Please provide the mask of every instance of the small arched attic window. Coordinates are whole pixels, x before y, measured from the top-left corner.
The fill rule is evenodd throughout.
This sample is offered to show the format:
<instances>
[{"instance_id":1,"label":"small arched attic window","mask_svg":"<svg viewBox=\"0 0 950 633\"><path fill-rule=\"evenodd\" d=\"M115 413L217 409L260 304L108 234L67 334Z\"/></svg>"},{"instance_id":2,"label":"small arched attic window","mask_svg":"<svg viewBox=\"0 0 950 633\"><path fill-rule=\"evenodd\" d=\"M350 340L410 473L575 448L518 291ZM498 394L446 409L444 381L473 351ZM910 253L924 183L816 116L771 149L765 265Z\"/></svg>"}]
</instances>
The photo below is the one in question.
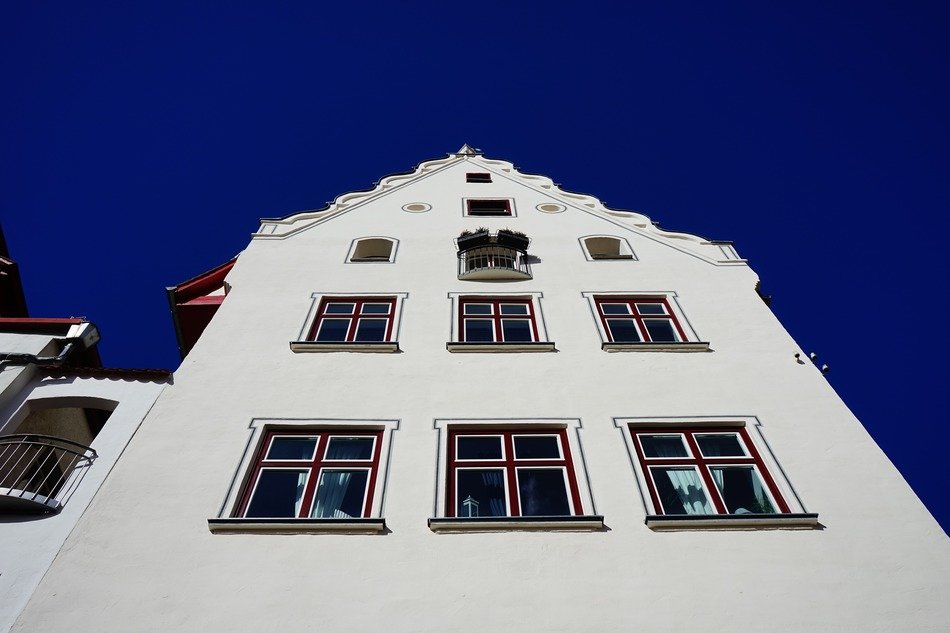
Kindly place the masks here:
<instances>
[{"instance_id":1,"label":"small arched attic window","mask_svg":"<svg viewBox=\"0 0 950 633\"><path fill-rule=\"evenodd\" d=\"M394 239L385 237L366 237L353 240L348 258L349 262L363 263L382 262L393 262L395 258L396 248L398 241Z\"/></svg>"},{"instance_id":2,"label":"small arched attic window","mask_svg":"<svg viewBox=\"0 0 950 633\"><path fill-rule=\"evenodd\" d=\"M588 260L615 260L619 259L628 260L636 260L635 254L626 239L610 236L601 236L584 236L580 241Z\"/></svg>"}]
</instances>

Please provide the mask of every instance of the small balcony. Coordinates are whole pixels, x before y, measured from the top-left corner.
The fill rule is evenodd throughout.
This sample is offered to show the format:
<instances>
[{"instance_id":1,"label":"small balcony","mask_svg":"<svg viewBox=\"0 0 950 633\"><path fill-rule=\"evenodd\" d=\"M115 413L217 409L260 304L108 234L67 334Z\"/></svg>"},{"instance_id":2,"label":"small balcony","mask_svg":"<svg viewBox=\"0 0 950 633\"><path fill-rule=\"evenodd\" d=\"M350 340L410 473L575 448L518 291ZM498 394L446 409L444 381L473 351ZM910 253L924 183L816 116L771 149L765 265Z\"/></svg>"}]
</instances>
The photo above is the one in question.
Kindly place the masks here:
<instances>
[{"instance_id":1,"label":"small balcony","mask_svg":"<svg viewBox=\"0 0 950 633\"><path fill-rule=\"evenodd\" d=\"M527 252L528 238L522 234L504 230L492 235L486 229L477 232L461 235L458 240L458 279L463 280L522 280L533 279Z\"/></svg>"},{"instance_id":2,"label":"small balcony","mask_svg":"<svg viewBox=\"0 0 950 633\"><path fill-rule=\"evenodd\" d=\"M32 434L0 436L0 513L26 513L37 514L58 512L80 482L88 468L97 457L95 450L72 441L49 436Z\"/></svg>"}]
</instances>

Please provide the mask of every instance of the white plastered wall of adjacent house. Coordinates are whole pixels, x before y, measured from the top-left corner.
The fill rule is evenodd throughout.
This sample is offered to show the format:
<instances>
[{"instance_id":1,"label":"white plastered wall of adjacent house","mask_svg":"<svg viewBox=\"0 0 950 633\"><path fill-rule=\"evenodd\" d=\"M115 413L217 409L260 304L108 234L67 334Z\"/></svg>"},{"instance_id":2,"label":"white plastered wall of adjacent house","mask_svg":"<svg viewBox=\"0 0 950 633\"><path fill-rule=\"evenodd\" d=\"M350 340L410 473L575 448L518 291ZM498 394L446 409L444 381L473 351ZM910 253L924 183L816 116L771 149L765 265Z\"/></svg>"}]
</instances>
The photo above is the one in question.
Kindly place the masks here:
<instances>
[{"instance_id":1,"label":"white plastered wall of adjacent house","mask_svg":"<svg viewBox=\"0 0 950 633\"><path fill-rule=\"evenodd\" d=\"M291 236L254 238L228 276L229 296L162 396L22 616L16 630L155 631L258 630L519 631L719 631L763 625L772 630L939 631L950 621L950 543L935 521L816 368L793 357L801 350L754 291L757 277L742 261L716 262L720 247L639 228L492 163L473 156L449 160L336 213L299 223ZM252 418L396 419L383 513L389 531L378 535L211 534L205 520L217 515L245 449ZM606 517L603 531L436 534L427 527L436 499L438 436L435 419L576 419L594 511ZM806 510L819 513L819 529L654 532L644 525L644 506L624 438L614 419L651 417L753 417ZM288 347L303 327L314 293L380 293L405 293L398 335L400 354L292 353ZM452 330L450 293L537 292L547 332L557 351L537 354L452 354L445 347ZM672 292L698 339L710 342L710 351L693 353L605 353L585 292ZM533 280L517 282L458 281L454 237L478 226L519 229L531 238ZM400 241L395 264L349 264L344 261L354 237L384 235ZM623 236L638 260L587 261L577 238L597 234ZM463 217L462 198L511 198L516 217ZM466 184L469 171L493 172L492 184ZM413 202L432 206L420 214L401 210ZM562 213L541 213L541 204L562 204Z\"/></svg>"},{"instance_id":2,"label":"white plastered wall of adjacent house","mask_svg":"<svg viewBox=\"0 0 950 633\"><path fill-rule=\"evenodd\" d=\"M38 515L8 514L0 517L0 632L9 630L90 502L102 484L163 387L160 382L100 377L45 377L37 376L8 397L0 411L0 431L4 434L17 433L16 427L34 406L88 406L92 404L115 407L99 434L90 445L98 454L60 511L56 514Z\"/></svg>"}]
</instances>

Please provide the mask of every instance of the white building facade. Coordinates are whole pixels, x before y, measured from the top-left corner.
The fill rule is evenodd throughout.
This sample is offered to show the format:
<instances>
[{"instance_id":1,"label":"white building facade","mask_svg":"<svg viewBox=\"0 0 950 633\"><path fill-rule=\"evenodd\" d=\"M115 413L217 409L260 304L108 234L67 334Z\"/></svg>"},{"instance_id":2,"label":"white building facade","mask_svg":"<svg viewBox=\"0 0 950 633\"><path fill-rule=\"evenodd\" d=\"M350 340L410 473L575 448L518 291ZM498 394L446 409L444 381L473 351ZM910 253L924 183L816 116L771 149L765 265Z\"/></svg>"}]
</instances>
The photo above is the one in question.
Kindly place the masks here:
<instances>
[{"instance_id":1,"label":"white building facade","mask_svg":"<svg viewBox=\"0 0 950 633\"><path fill-rule=\"evenodd\" d=\"M97 350L98 332L94 324L82 318L31 318L26 315L22 292L12 313L0 309L0 381L0 632L9 630L129 442L170 377L170 371L111 369L101 367ZM0 308L12 307L9 295L0 297Z\"/></svg>"},{"instance_id":2,"label":"white building facade","mask_svg":"<svg viewBox=\"0 0 950 633\"><path fill-rule=\"evenodd\" d=\"M562 191L547 177L528 175L467 147L379 182L373 190L342 195L326 208L265 221L226 276L226 297L141 428L14 627L23 631L290 631L337 630L444 631L721 631L749 625L785 631L941 631L950 617L950 542L902 478L756 293L757 277L729 244L658 229L643 215L608 209L593 197Z\"/></svg>"}]
</instances>

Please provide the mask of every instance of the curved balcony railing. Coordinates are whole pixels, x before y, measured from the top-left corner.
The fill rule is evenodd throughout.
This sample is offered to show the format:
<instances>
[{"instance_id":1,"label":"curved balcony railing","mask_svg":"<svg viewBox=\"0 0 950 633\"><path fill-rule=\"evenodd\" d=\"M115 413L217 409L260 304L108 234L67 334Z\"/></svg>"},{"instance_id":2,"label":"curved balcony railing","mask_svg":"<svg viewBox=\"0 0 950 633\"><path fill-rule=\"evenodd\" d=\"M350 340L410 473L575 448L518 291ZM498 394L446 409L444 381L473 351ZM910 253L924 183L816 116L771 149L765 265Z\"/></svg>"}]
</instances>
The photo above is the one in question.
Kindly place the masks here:
<instances>
[{"instance_id":1,"label":"curved balcony railing","mask_svg":"<svg viewBox=\"0 0 950 633\"><path fill-rule=\"evenodd\" d=\"M467 280L476 279L531 279L532 275L527 254L517 249L494 245L478 247L458 252L458 278Z\"/></svg>"},{"instance_id":2,"label":"curved balcony railing","mask_svg":"<svg viewBox=\"0 0 950 633\"><path fill-rule=\"evenodd\" d=\"M49 436L30 434L0 436L0 512L45 513L58 511L78 485L88 468L97 457L95 450L72 441Z\"/></svg>"}]
</instances>

